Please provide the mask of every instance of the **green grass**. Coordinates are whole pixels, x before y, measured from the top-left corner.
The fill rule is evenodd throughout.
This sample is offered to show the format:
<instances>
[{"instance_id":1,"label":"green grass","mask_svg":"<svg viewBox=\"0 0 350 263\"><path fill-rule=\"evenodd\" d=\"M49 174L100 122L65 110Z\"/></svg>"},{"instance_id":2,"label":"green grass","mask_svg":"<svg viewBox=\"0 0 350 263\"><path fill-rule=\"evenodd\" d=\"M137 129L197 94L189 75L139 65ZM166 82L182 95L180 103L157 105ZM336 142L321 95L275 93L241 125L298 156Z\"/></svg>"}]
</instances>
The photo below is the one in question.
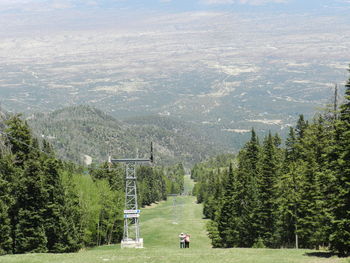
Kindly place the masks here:
<instances>
[{"instance_id":1,"label":"green grass","mask_svg":"<svg viewBox=\"0 0 350 263\"><path fill-rule=\"evenodd\" d=\"M141 234L144 239L144 249L121 249L120 245L104 246L82 251L78 253L66 254L41 254L9 255L0 257L0 263L68 263L131 262L136 263L153 262L158 263L165 262L194 263L219 262L262 263L292 263L296 262L319 263L325 262L334 263L350 263L350 259L340 259L336 257L328 257L328 254L311 250L277 249L245 249L241 248L229 249L212 249L208 238L205 231L205 220L202 219L201 206L195 203L195 198L188 196L176 197L176 204L175 209L173 205L175 197L170 197L166 202L162 202L155 207L143 209L141 217ZM191 234L191 249L179 249L178 236L180 232L187 232ZM186 177L186 189L189 189L194 184Z\"/></svg>"}]
</instances>

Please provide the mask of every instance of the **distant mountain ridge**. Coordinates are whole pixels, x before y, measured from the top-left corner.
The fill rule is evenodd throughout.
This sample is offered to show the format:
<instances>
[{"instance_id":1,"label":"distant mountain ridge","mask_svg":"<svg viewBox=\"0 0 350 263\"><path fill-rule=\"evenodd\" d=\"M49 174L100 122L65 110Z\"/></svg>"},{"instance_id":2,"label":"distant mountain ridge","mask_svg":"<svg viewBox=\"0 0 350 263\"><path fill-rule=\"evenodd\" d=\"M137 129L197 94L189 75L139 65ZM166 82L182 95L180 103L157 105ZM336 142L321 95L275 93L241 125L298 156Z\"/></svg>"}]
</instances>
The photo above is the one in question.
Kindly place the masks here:
<instances>
[{"instance_id":1,"label":"distant mountain ridge","mask_svg":"<svg viewBox=\"0 0 350 263\"><path fill-rule=\"evenodd\" d=\"M62 158L71 160L77 162L81 162L84 155L91 156L95 163L106 161L109 152L116 157L133 157L138 156L143 157L148 156L149 152L150 142L153 141L155 150L155 159L158 164L172 164L178 162L183 162L187 164L192 164L199 161L204 160L223 151L228 152L235 151L223 143L223 136L213 136L199 127L193 124L184 122L167 117L151 116L136 118L120 121L98 109L85 105L64 108L50 113L37 113L28 118L28 122L37 135L47 140L51 143Z\"/></svg>"}]
</instances>

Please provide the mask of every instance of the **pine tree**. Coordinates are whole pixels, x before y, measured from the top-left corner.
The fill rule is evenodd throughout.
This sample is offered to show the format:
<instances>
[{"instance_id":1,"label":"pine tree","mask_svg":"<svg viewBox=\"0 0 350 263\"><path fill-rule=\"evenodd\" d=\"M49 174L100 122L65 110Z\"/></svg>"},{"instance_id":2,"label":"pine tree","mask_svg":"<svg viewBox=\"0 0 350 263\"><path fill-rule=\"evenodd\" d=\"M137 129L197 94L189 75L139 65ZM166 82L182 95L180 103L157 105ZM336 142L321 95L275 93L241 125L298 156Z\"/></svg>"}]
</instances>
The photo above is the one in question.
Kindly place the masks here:
<instances>
[{"instance_id":1,"label":"pine tree","mask_svg":"<svg viewBox=\"0 0 350 263\"><path fill-rule=\"evenodd\" d=\"M42 158L42 164L43 168L45 189L47 196L45 207L45 211L43 216L45 232L47 239L47 247L49 252L59 253L71 251L70 240L76 239L71 235L75 232L69 227L70 218L64 213L67 200L66 201L65 190L59 172L59 163L53 156L49 157L46 156Z\"/></svg>"},{"instance_id":2,"label":"pine tree","mask_svg":"<svg viewBox=\"0 0 350 263\"><path fill-rule=\"evenodd\" d=\"M11 149L11 151L15 156L17 164L23 168L25 162L28 158L31 151L32 142L32 138L31 133L29 127L27 123L21 120L20 115L15 115L5 122L7 126L6 133L11 134L8 138L8 143Z\"/></svg>"},{"instance_id":3,"label":"pine tree","mask_svg":"<svg viewBox=\"0 0 350 263\"><path fill-rule=\"evenodd\" d=\"M12 229L11 225L10 210L11 206L13 206L14 202L14 198L11 194L11 189L12 187L11 182L15 172L10 158L4 156L0 156L0 255L6 254L12 252L12 235L11 231Z\"/></svg>"},{"instance_id":4,"label":"pine tree","mask_svg":"<svg viewBox=\"0 0 350 263\"><path fill-rule=\"evenodd\" d=\"M305 121L304 116L302 113L300 116L299 114L299 120L298 118L297 124L295 130L296 128L296 134L298 139L302 139L304 137L305 131L309 124L308 125L308 121Z\"/></svg>"},{"instance_id":5,"label":"pine tree","mask_svg":"<svg viewBox=\"0 0 350 263\"><path fill-rule=\"evenodd\" d=\"M225 190L217 221L217 227L222 244L223 247L232 247L237 246L240 239L239 232L239 226L243 223L237 212L236 208L237 204L236 193L238 187L236 177L233 173L232 165L230 164L228 175L228 179L225 186Z\"/></svg>"},{"instance_id":6,"label":"pine tree","mask_svg":"<svg viewBox=\"0 0 350 263\"><path fill-rule=\"evenodd\" d=\"M65 219L67 226L64 230L69 229L69 235L65 235L66 240L65 245L66 243L66 248L65 252L74 252L79 250L83 245L83 234L82 209L76 187L72 181L72 174L69 174L66 179L69 179L63 182L64 186L65 194L65 203L64 210L62 215Z\"/></svg>"},{"instance_id":7,"label":"pine tree","mask_svg":"<svg viewBox=\"0 0 350 263\"><path fill-rule=\"evenodd\" d=\"M275 222L276 202L276 193L277 179L279 175L279 171L280 167L277 152L272 135L270 134L265 138L263 146L263 154L261 162L261 172L259 180L259 198L261 203L259 209L258 213L260 224L259 235L263 240L265 245L270 247L275 246L275 242L274 237L276 220Z\"/></svg>"},{"instance_id":8,"label":"pine tree","mask_svg":"<svg viewBox=\"0 0 350 263\"><path fill-rule=\"evenodd\" d=\"M45 205L48 197L45 188L44 178L39 161L34 159L29 159L25 164L25 168L23 176L19 184L18 199L17 198L18 216L15 232L15 238L16 244L15 251L16 253L35 252L47 252L47 238L45 232L43 215L45 211Z\"/></svg>"},{"instance_id":9,"label":"pine tree","mask_svg":"<svg viewBox=\"0 0 350 263\"><path fill-rule=\"evenodd\" d=\"M298 226L298 206L300 198L299 190L301 181L300 176L303 171L299 164L297 162L297 158L296 145L297 141L295 135L294 128L290 127L288 138L286 140L286 146L284 154L281 177L277 181L277 202L278 204L276 222L276 233L279 245L283 247L297 247L298 238L297 234Z\"/></svg>"},{"instance_id":10,"label":"pine tree","mask_svg":"<svg viewBox=\"0 0 350 263\"><path fill-rule=\"evenodd\" d=\"M287 163L295 162L297 160L298 156L296 150L297 152L296 145L297 141L294 129L293 127L290 127L289 133L285 144L286 144L285 153L285 159ZM288 167L285 168L288 169Z\"/></svg>"},{"instance_id":11,"label":"pine tree","mask_svg":"<svg viewBox=\"0 0 350 263\"><path fill-rule=\"evenodd\" d=\"M299 162L293 162L288 165L288 172L284 172L279 179L277 185L277 198L276 200L278 205L276 213L276 237L280 247L299 247L298 242L298 234L300 211L299 213L300 199L300 186L302 183L301 176L304 172L304 168Z\"/></svg>"},{"instance_id":12,"label":"pine tree","mask_svg":"<svg viewBox=\"0 0 350 263\"><path fill-rule=\"evenodd\" d=\"M320 246L327 246L329 242L329 236L331 221L331 217L330 212L333 206L334 184L334 177L330 171L327 159L328 145L332 145L332 123L326 123L322 116L316 116L312 124L307 127L304 132L304 136L298 140L297 146L299 157L299 167L303 167L300 189L300 201L298 202L299 224L299 232L301 246L309 248L317 248Z\"/></svg>"},{"instance_id":13,"label":"pine tree","mask_svg":"<svg viewBox=\"0 0 350 263\"><path fill-rule=\"evenodd\" d=\"M217 222L212 220L209 220L206 226L207 232L208 230L208 235L211 240L212 245L214 248L218 248L222 246L222 241L220 235L219 236L218 226Z\"/></svg>"},{"instance_id":14,"label":"pine tree","mask_svg":"<svg viewBox=\"0 0 350 263\"><path fill-rule=\"evenodd\" d=\"M318 167L316 175L316 181L318 185L318 195L317 204L319 225L314 234L317 246L328 247L330 242L330 238L332 223L332 211L335 205L336 182L336 178L333 170L330 165L329 158L329 152L334 144L334 119L328 120L321 115L318 115L315 120L314 123L311 127L315 140L314 146L315 156Z\"/></svg>"},{"instance_id":15,"label":"pine tree","mask_svg":"<svg viewBox=\"0 0 350 263\"><path fill-rule=\"evenodd\" d=\"M333 232L331 238L331 242L333 250L337 251L342 255L350 255L350 78L346 84L345 101L341 106L340 111L339 121L335 128L337 128L336 135L336 141L337 145L335 150L338 157L337 164L337 177L338 191L337 204L334 210Z\"/></svg>"},{"instance_id":16,"label":"pine tree","mask_svg":"<svg viewBox=\"0 0 350 263\"><path fill-rule=\"evenodd\" d=\"M260 159L260 146L256 134L253 128L250 140L239 153L238 158L237 180L236 181L238 186L236 192L237 205L236 212L240 217L242 221L242 224L239 229L241 238L240 239L238 245L244 247L251 247L257 241L259 233L258 234L259 224L258 212L260 205L259 197L258 180L260 173L260 169L259 165Z\"/></svg>"},{"instance_id":17,"label":"pine tree","mask_svg":"<svg viewBox=\"0 0 350 263\"><path fill-rule=\"evenodd\" d=\"M157 199L155 197L157 194L158 189L156 189L154 180L153 175L152 168L150 167L142 166L138 168L137 172L137 176L141 186L137 188L140 189L139 194L138 192L139 198L137 198L141 201L141 205L144 206L145 205L149 205L156 201L155 199Z\"/></svg>"},{"instance_id":18,"label":"pine tree","mask_svg":"<svg viewBox=\"0 0 350 263\"><path fill-rule=\"evenodd\" d=\"M119 191L124 189L124 184L125 186L124 179L124 174L125 172L122 166L122 165L117 164L113 164L112 167L109 167L109 164L106 162L97 168L93 169L90 170L90 173L94 179L94 180L107 179L111 188L114 190Z\"/></svg>"},{"instance_id":19,"label":"pine tree","mask_svg":"<svg viewBox=\"0 0 350 263\"><path fill-rule=\"evenodd\" d=\"M13 161L16 171L14 177L9 180L11 187L11 194L13 198L13 204L10 206L9 211L12 229L11 234L13 244L12 248L12 252L16 253L31 252L46 252L46 237L43 223L44 201L46 199L45 188L43 180L43 176L39 160L39 145L37 140L32 137L27 123L21 120L20 115L15 115L5 122L7 126L6 131L9 134L7 143L11 150L14 156Z\"/></svg>"}]
</instances>

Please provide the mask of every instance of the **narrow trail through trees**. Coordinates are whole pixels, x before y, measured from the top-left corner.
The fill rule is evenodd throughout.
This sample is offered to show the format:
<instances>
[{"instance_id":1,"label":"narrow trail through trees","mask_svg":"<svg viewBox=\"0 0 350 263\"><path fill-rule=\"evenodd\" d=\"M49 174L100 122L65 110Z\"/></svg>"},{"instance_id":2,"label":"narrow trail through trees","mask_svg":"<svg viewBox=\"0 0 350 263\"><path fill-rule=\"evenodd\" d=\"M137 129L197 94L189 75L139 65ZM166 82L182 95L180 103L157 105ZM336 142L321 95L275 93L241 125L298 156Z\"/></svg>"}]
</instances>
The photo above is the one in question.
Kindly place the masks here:
<instances>
[{"instance_id":1,"label":"narrow trail through trees","mask_svg":"<svg viewBox=\"0 0 350 263\"><path fill-rule=\"evenodd\" d=\"M195 197L188 195L184 195L180 196L170 196L166 202L162 202L154 208L148 209L143 209L141 213L141 234L144 239L145 247L170 247L179 248L178 235L182 232L192 234L191 245L194 248L199 247L203 248L204 247L210 248L210 241L206 234L205 225L206 220L202 219L202 205L197 204ZM187 174L185 177L184 193L191 193L194 183ZM174 207L174 199L176 199L176 204Z\"/></svg>"}]
</instances>

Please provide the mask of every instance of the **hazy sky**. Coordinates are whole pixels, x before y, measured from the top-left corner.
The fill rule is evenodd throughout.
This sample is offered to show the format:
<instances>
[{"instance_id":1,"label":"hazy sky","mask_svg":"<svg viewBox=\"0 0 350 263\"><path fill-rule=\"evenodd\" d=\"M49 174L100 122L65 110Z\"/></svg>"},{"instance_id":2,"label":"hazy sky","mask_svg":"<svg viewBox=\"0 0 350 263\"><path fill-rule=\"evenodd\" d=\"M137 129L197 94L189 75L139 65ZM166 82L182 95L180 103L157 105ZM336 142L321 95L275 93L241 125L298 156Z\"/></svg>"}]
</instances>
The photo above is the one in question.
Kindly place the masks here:
<instances>
[{"instance_id":1,"label":"hazy sky","mask_svg":"<svg viewBox=\"0 0 350 263\"><path fill-rule=\"evenodd\" d=\"M317 16L330 16L339 18L343 20L343 24L350 24L350 0L0 0L0 32L1 36L30 34L34 31L54 32L56 29L71 30L77 30L87 28L103 28L107 26L117 26L125 28L131 28L132 24L142 20L145 17L157 19L159 15L200 12L223 12L237 14L243 14L248 18L252 18L266 14L270 15L277 14L297 14ZM140 22L137 26L144 24L144 22Z\"/></svg>"},{"instance_id":2,"label":"hazy sky","mask_svg":"<svg viewBox=\"0 0 350 263\"><path fill-rule=\"evenodd\" d=\"M248 10L255 10L274 11L279 10L295 12L307 12L311 11L318 12L341 12L349 11L350 4L350 0L0 0L0 10L2 14L12 12L46 12L54 10L70 9L81 10L113 9L128 10L135 10L162 11L173 12L184 11L207 10L231 10L235 11Z\"/></svg>"}]
</instances>

